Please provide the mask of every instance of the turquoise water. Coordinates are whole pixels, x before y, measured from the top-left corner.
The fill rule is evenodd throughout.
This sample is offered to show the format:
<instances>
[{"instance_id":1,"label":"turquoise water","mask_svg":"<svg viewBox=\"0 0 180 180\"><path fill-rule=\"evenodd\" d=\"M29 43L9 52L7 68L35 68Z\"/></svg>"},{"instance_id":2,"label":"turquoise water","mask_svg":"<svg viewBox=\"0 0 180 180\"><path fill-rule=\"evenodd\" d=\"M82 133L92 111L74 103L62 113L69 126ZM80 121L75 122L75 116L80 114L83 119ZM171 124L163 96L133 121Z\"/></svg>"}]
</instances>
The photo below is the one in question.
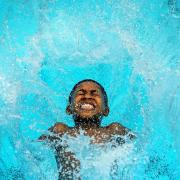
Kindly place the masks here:
<instances>
[{"instance_id":1,"label":"turquoise water","mask_svg":"<svg viewBox=\"0 0 180 180\"><path fill-rule=\"evenodd\" d=\"M72 118L64 114L69 94L74 84L83 79L90 78L100 82L105 88L109 97L110 115L103 119L103 126L113 122L118 122L131 129L138 135L136 141L125 146L114 149L88 146L88 139L80 136L77 143L72 145L83 165L81 172L82 179L120 179L124 180L155 179L179 179L180 149L180 139L178 138L180 127L179 94L180 80L180 0L105 0L38 0L16 0L12 1L8 0L0 2L0 108L0 180L13 179L37 180L41 179L56 180L58 175L53 151L48 146L31 141L36 139L52 125L58 121L73 125ZM116 158L120 167L114 176L112 172L111 165Z\"/></svg>"}]
</instances>

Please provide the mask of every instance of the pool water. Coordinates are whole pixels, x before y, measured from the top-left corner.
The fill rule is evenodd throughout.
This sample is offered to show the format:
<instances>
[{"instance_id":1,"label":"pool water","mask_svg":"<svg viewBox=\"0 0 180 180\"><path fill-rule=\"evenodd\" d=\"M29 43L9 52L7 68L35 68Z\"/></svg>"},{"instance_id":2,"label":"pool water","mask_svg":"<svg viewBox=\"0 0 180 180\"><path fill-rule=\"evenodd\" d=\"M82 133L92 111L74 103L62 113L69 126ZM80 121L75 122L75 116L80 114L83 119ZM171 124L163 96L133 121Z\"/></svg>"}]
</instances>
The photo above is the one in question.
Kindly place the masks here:
<instances>
[{"instance_id":1,"label":"pool water","mask_svg":"<svg viewBox=\"0 0 180 180\"><path fill-rule=\"evenodd\" d=\"M78 81L89 78L97 81L103 85L107 92L109 99L110 112L109 116L103 119L102 126L108 125L113 122L118 122L131 129L137 136L136 140L117 148L103 147L97 145L91 146L87 137L80 135L77 140L71 139L70 143L77 156L81 161L82 168L80 173L83 180L100 179L106 180L113 179L121 180L160 179L180 180L180 141L179 137L180 123L180 97L179 93L180 87L180 0L174 0L85 0L28 0L8 0L0 2L0 111L0 179L38 180L42 179L53 180L58 179L58 172L53 150L49 146L34 141L42 134L47 132L48 128L58 122L63 122L73 127L73 119L65 113L69 94L72 88ZM115 161L117 166L112 167Z\"/></svg>"}]
</instances>

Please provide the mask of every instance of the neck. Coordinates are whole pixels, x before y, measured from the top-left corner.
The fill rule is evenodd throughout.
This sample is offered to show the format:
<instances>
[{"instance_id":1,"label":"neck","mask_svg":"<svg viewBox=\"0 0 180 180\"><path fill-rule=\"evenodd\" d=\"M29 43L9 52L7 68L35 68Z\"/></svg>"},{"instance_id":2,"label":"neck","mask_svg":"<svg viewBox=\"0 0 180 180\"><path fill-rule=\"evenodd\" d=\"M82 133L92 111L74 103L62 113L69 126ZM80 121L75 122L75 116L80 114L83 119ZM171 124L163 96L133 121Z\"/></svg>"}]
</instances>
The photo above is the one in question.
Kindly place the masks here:
<instances>
[{"instance_id":1,"label":"neck","mask_svg":"<svg viewBox=\"0 0 180 180\"><path fill-rule=\"evenodd\" d=\"M73 118L75 123L75 127L80 128L85 130L93 128L99 128L101 124L101 119L103 118L99 117L87 118L83 118L75 116Z\"/></svg>"}]
</instances>

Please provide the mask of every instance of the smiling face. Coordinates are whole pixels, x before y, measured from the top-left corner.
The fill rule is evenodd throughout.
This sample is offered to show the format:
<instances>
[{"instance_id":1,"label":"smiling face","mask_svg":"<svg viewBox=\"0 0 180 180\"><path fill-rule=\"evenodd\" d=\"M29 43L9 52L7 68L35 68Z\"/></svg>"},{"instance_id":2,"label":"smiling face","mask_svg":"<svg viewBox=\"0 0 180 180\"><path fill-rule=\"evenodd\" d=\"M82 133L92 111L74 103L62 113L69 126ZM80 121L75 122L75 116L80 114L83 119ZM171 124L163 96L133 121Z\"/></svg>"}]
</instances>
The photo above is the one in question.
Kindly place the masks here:
<instances>
[{"instance_id":1,"label":"smiling face","mask_svg":"<svg viewBox=\"0 0 180 180\"><path fill-rule=\"evenodd\" d=\"M105 106L104 97L101 88L95 83L90 81L86 81L79 84L75 90L72 97L72 101L69 107L72 114L79 116L77 117L86 118L91 118L94 116L96 116L107 115L109 111L108 107Z\"/></svg>"}]
</instances>

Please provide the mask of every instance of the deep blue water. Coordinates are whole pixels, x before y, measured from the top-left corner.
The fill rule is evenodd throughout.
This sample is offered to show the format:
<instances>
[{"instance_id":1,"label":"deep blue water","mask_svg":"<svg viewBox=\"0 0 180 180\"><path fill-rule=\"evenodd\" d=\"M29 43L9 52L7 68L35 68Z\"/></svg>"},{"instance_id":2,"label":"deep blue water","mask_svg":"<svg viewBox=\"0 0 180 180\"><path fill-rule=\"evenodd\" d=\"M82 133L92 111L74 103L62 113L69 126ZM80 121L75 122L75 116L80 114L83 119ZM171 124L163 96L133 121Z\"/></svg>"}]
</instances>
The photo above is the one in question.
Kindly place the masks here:
<instances>
[{"instance_id":1,"label":"deep blue water","mask_svg":"<svg viewBox=\"0 0 180 180\"><path fill-rule=\"evenodd\" d=\"M82 179L111 179L110 172L110 164L117 156L120 168L115 178L124 180L135 179L180 179L180 141L179 137L180 123L180 99L179 95L180 83L180 0L174 0L94 0L13 0L0 1L0 124L0 179L19 179L34 180L44 179L53 180L57 179L57 168L53 152L50 148L42 144L33 142L37 138L56 122L63 122L73 126L72 118L65 114L65 110L69 94L74 84L83 79L91 78L101 83L107 91L110 107L110 115L103 119L103 126L113 122L118 122L131 129L138 137L134 143L115 150L100 151L100 155L94 150L100 147L85 149L88 140L79 138L78 145L72 145L75 149L81 147L79 157L82 161ZM88 152L94 151L94 156L90 160L86 159ZM87 162L91 162L89 166Z\"/></svg>"}]
</instances>

